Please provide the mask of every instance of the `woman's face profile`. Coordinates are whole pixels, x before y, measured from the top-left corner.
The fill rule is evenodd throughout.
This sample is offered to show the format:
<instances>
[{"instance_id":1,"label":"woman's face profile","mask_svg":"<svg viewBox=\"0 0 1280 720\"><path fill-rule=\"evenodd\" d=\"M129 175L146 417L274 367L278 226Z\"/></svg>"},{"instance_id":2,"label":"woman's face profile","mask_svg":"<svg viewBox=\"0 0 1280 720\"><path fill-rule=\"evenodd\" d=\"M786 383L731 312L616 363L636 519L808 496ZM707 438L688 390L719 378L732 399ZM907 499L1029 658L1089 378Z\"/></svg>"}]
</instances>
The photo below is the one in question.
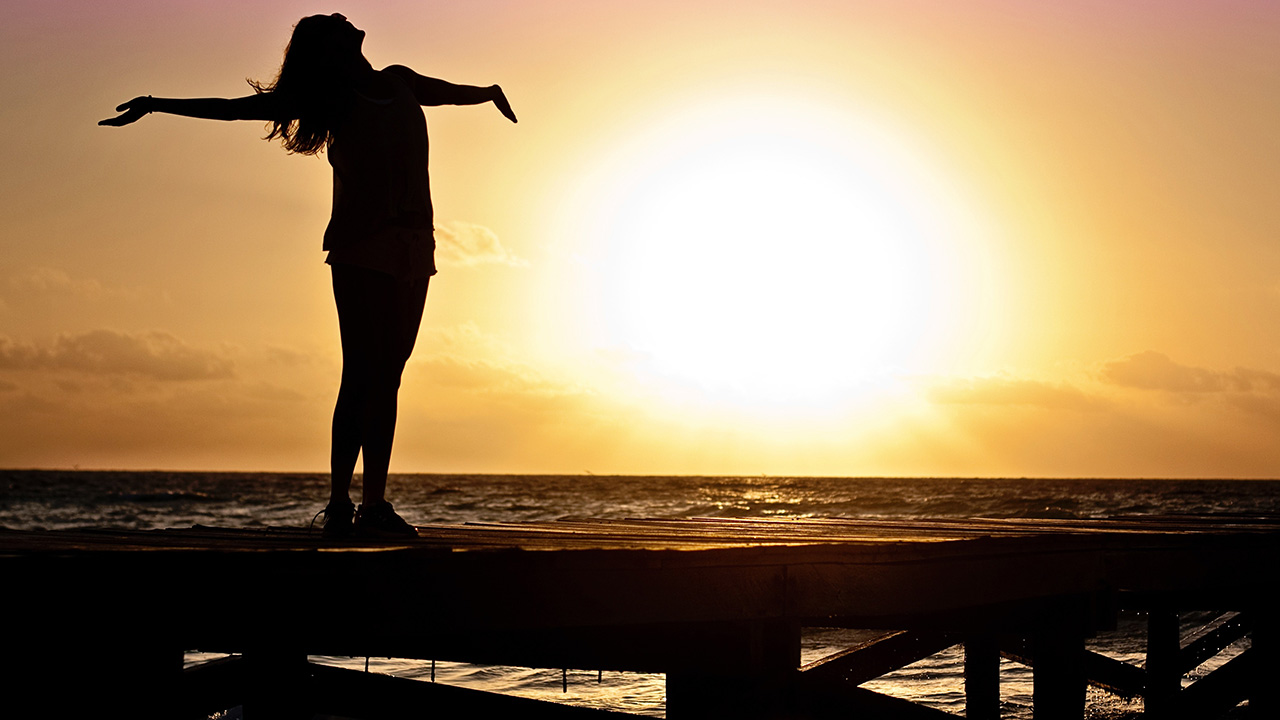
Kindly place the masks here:
<instances>
[{"instance_id":1,"label":"woman's face profile","mask_svg":"<svg viewBox=\"0 0 1280 720\"><path fill-rule=\"evenodd\" d=\"M307 46L325 53L335 52L340 55L349 54L362 55L362 44L366 32L357 28L343 15L339 13L328 15L316 15L303 18L295 29L294 38L305 37Z\"/></svg>"},{"instance_id":2,"label":"woman's face profile","mask_svg":"<svg viewBox=\"0 0 1280 720\"><path fill-rule=\"evenodd\" d=\"M329 17L336 21L336 36L345 43L349 43L358 49L362 46L362 42L365 36L365 32L355 27L346 17L339 13L333 13Z\"/></svg>"}]
</instances>

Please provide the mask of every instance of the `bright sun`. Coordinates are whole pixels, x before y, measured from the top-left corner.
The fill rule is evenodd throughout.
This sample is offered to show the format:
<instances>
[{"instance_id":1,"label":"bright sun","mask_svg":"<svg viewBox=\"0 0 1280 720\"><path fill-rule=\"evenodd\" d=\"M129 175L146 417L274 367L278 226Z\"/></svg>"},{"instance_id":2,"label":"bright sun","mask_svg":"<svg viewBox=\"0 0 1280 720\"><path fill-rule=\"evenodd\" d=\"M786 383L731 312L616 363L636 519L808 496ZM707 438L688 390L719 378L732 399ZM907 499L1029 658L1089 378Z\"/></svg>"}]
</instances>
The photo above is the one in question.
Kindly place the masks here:
<instances>
[{"instance_id":1,"label":"bright sun","mask_svg":"<svg viewBox=\"0 0 1280 720\"><path fill-rule=\"evenodd\" d=\"M845 116L804 107L778 111L778 103L742 101L691 113L652 130L635 145L644 149L630 159L626 179L609 190L601 211L600 310L610 341L643 358L648 372L708 391L761 401L804 401L847 392L893 374L918 369L921 356L940 351L938 341L956 311L954 233L949 233L948 193L890 137Z\"/></svg>"}]
</instances>

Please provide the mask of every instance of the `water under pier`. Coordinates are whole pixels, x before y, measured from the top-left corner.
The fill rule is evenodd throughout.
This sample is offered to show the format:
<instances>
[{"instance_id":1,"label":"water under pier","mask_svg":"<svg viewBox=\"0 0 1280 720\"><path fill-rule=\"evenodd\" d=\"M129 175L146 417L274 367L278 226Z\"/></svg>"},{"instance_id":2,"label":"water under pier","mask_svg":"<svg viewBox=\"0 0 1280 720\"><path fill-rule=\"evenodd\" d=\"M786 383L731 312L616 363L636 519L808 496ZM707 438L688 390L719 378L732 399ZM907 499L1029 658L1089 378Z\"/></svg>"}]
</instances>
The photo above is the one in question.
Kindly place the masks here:
<instances>
[{"instance_id":1,"label":"water under pier","mask_svg":"<svg viewBox=\"0 0 1280 720\"><path fill-rule=\"evenodd\" d=\"M1144 700L1147 717L1211 718L1247 700L1251 717L1280 718L1276 641L1280 524L1274 517L1178 517L1095 520L926 520L806 519L562 520L553 522L421 526L418 539L401 542L326 541L301 528L29 531L0 530L1 605L7 622L0 673L15 708L36 717L60 717L124 706L136 717L193 718L241 705L247 718L334 715L356 718L443 716L487 708L508 717L604 717L616 714L311 664L307 655L385 656L524 666L666 673L668 718L943 718L955 716L861 688L866 681L958 644L964 648L966 717L999 718L999 658L1026 663L1034 669L1034 713L1037 720L1082 719L1088 683ZM1141 667L1087 650L1086 638L1113 625L1120 611L1141 611L1148 619L1147 656ZM802 666L799 658L802 627L846 627L884 630L876 639ZM1249 648L1185 689L1183 675L1242 637ZM61 671L67 654L86 646L112 660L78 678ZM1219 618L1194 638L1180 637L1179 613L1210 610ZM229 652L230 657L183 670L183 652ZM36 692L53 680L57 692Z\"/></svg>"}]
</instances>

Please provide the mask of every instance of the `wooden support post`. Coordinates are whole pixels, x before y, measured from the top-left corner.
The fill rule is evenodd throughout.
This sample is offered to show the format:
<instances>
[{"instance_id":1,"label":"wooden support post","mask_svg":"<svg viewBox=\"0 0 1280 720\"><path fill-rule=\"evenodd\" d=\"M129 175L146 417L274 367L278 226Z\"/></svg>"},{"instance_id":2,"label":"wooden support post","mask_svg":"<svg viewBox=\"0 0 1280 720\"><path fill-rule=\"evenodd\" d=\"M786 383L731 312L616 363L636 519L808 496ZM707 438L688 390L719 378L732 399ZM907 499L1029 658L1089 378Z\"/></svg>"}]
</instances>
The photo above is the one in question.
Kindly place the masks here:
<instances>
[{"instance_id":1,"label":"wooden support post","mask_svg":"<svg viewBox=\"0 0 1280 720\"><path fill-rule=\"evenodd\" d=\"M990 635L968 638L964 644L964 672L966 703L966 719L971 720L998 720L1000 713L1000 687L999 674L1000 658L998 642Z\"/></svg>"},{"instance_id":2,"label":"wooden support post","mask_svg":"<svg viewBox=\"0 0 1280 720\"><path fill-rule=\"evenodd\" d=\"M1144 693L1145 713L1146 717L1163 719L1175 716L1177 709L1177 697L1181 689L1180 654L1180 636L1179 615L1175 610L1163 609L1152 609L1148 614L1148 627L1146 673L1146 684Z\"/></svg>"},{"instance_id":3,"label":"wooden support post","mask_svg":"<svg viewBox=\"0 0 1280 720\"><path fill-rule=\"evenodd\" d=\"M789 693L799 665L800 645L799 625L789 621L738 624L725 629L726 662L719 666L697 671L667 672L667 717L671 720L683 720L687 718L727 717L744 720L760 720L787 716L790 703Z\"/></svg>"},{"instance_id":4,"label":"wooden support post","mask_svg":"<svg viewBox=\"0 0 1280 720\"><path fill-rule=\"evenodd\" d=\"M1253 657L1252 676L1248 693L1250 713L1251 717L1264 718L1273 718L1280 717L1280 693L1274 680L1280 672L1280 649L1277 645L1280 621L1274 613L1279 609L1276 604L1272 603L1256 612L1251 638L1251 645L1248 651Z\"/></svg>"},{"instance_id":5,"label":"wooden support post","mask_svg":"<svg viewBox=\"0 0 1280 720\"><path fill-rule=\"evenodd\" d=\"M1083 720L1086 691L1084 634L1074 617L1061 617L1058 624L1040 628L1031 639L1034 657L1033 692L1033 712L1035 720Z\"/></svg>"}]
</instances>

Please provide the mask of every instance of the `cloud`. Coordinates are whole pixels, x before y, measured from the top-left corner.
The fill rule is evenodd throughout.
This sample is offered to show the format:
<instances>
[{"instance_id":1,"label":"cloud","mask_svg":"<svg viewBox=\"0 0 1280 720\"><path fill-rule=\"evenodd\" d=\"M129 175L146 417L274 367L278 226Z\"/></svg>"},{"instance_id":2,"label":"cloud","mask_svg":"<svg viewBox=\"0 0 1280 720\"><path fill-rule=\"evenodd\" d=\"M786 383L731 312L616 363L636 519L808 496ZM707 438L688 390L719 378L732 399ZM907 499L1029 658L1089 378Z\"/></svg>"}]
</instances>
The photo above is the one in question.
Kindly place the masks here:
<instances>
[{"instance_id":1,"label":"cloud","mask_svg":"<svg viewBox=\"0 0 1280 720\"><path fill-rule=\"evenodd\" d=\"M107 293L101 283L96 280L76 280L63 270L47 267L36 267L24 273L10 276L8 280L8 287L19 294L44 294L77 295L93 299L100 298Z\"/></svg>"},{"instance_id":2,"label":"cloud","mask_svg":"<svg viewBox=\"0 0 1280 720\"><path fill-rule=\"evenodd\" d=\"M1248 412L1261 416L1274 423L1280 423L1280 398L1274 395L1240 394L1228 397L1228 402L1232 405Z\"/></svg>"},{"instance_id":3,"label":"cloud","mask_svg":"<svg viewBox=\"0 0 1280 720\"><path fill-rule=\"evenodd\" d=\"M556 383L541 376L526 366L516 363L483 359L466 359L450 355L436 355L417 364L431 382L438 385L487 394L553 396L578 395L586 392L581 388Z\"/></svg>"},{"instance_id":4,"label":"cloud","mask_svg":"<svg viewBox=\"0 0 1280 720\"><path fill-rule=\"evenodd\" d=\"M131 335L108 330L94 330L83 334L59 336L52 345L45 347L18 343L6 338L0 338L0 369L57 369L104 375L133 375L159 380L174 381L227 378L232 376L232 362L211 352L190 348L177 338L167 333L153 332Z\"/></svg>"},{"instance_id":5,"label":"cloud","mask_svg":"<svg viewBox=\"0 0 1280 720\"><path fill-rule=\"evenodd\" d=\"M1241 368L1225 372L1178 364L1163 354L1148 350L1122 359L1109 362L1103 366L1100 376L1104 382L1124 387L1148 390L1161 390L1180 394L1273 392L1280 391L1280 374L1265 371Z\"/></svg>"},{"instance_id":6,"label":"cloud","mask_svg":"<svg viewBox=\"0 0 1280 720\"><path fill-rule=\"evenodd\" d=\"M512 266L526 266L527 262L513 254L503 246L494 232L488 228L476 224L453 221L436 226L435 234L438 258L448 264L464 266L487 264L496 264Z\"/></svg>"},{"instance_id":7,"label":"cloud","mask_svg":"<svg viewBox=\"0 0 1280 720\"><path fill-rule=\"evenodd\" d=\"M418 350L407 366L417 376L429 384L470 394L517 399L564 397L591 394L590 390L579 384L549 377L514 355L511 349L501 339L483 331L473 322L466 322L456 326L426 329L419 338Z\"/></svg>"},{"instance_id":8,"label":"cloud","mask_svg":"<svg viewBox=\"0 0 1280 720\"><path fill-rule=\"evenodd\" d=\"M315 356L292 348L271 345L264 348L268 362L288 367L296 367L314 364L317 360Z\"/></svg>"},{"instance_id":9,"label":"cloud","mask_svg":"<svg viewBox=\"0 0 1280 720\"><path fill-rule=\"evenodd\" d=\"M35 267L9 276L6 283L0 284L0 292L8 295L12 305L30 299L59 297L74 298L96 302L117 298L140 299L146 296L141 291L108 285L91 278L75 278L63 270L51 267Z\"/></svg>"},{"instance_id":10,"label":"cloud","mask_svg":"<svg viewBox=\"0 0 1280 720\"><path fill-rule=\"evenodd\" d=\"M1105 403L1068 384L996 377L959 379L934 385L928 389L928 398L936 404L972 404L1010 406L1029 406L1077 411L1093 411L1101 409Z\"/></svg>"}]
</instances>

